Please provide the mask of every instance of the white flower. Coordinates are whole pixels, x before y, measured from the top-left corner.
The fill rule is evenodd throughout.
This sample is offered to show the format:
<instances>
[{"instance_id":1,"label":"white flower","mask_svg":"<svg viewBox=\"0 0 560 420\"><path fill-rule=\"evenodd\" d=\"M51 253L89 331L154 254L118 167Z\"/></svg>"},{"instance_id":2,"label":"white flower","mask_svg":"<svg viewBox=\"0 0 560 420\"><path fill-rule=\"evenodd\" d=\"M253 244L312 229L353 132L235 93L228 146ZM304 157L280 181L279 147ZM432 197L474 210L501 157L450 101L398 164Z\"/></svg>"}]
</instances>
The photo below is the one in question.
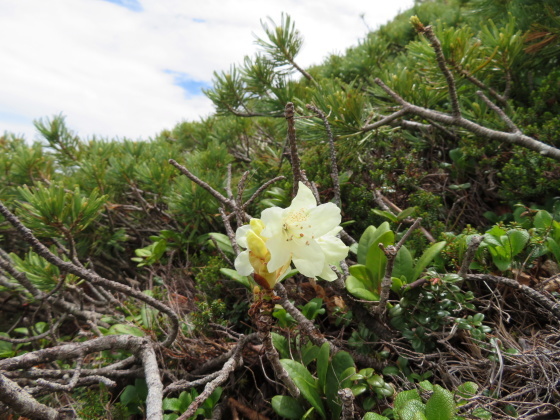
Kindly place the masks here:
<instances>
[{"instance_id":1,"label":"white flower","mask_svg":"<svg viewBox=\"0 0 560 420\"><path fill-rule=\"evenodd\" d=\"M341 221L340 209L334 203L328 203L317 206L315 198L309 188L300 182L298 192L289 207L285 209L277 208L270 208L263 211L260 217L265 228L259 233L261 237L266 239L266 244L271 256L267 264L267 272L274 272L292 261L300 273L308 277L319 277L331 281L337 278L330 266L338 263L348 255L348 247L335 235L342 229L339 225Z\"/></svg>"},{"instance_id":2,"label":"white flower","mask_svg":"<svg viewBox=\"0 0 560 420\"><path fill-rule=\"evenodd\" d=\"M315 198L309 188L300 182L298 191L289 208L284 209L276 207L264 210L261 215L261 219L251 219L250 224L238 228L236 235L237 243L246 250L240 253L235 261L235 267L239 274L247 276L253 273L254 280L262 286L271 289L282 277L293 262L300 273L308 277L319 277L331 281L338 278L330 266L337 264L347 256L349 248L336 236L342 229L339 225L341 221L341 211L333 202L317 206Z\"/></svg>"}]
</instances>

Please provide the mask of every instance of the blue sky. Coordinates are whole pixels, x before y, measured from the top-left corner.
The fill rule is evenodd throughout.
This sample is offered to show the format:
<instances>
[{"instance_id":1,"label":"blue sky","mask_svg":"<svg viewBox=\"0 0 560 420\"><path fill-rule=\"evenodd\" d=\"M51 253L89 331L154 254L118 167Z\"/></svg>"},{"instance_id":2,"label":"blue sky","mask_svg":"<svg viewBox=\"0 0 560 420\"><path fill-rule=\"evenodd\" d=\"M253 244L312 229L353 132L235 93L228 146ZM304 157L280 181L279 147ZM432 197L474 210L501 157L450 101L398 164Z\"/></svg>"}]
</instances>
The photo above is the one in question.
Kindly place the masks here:
<instances>
[{"instance_id":1,"label":"blue sky","mask_svg":"<svg viewBox=\"0 0 560 420\"><path fill-rule=\"evenodd\" d=\"M136 12L141 12L143 9L141 4L139 0L103 0L117 5L125 8L131 11Z\"/></svg>"},{"instance_id":2,"label":"blue sky","mask_svg":"<svg viewBox=\"0 0 560 420\"><path fill-rule=\"evenodd\" d=\"M270 17L278 22L282 12L290 14L304 38L304 46L296 61L304 67L322 62L329 55L342 53L365 36L368 27L374 29L412 5L415 0L394 0L390 2L374 0L50 0L0 0L0 133L7 132L23 136L30 142L37 138L33 120L63 113L70 128L83 138L92 137L146 139L184 120L197 120L213 113L213 106L200 90L211 87L213 71L227 71L233 63L241 63L244 56L255 54L254 34L263 36L260 21Z\"/></svg>"}]
</instances>

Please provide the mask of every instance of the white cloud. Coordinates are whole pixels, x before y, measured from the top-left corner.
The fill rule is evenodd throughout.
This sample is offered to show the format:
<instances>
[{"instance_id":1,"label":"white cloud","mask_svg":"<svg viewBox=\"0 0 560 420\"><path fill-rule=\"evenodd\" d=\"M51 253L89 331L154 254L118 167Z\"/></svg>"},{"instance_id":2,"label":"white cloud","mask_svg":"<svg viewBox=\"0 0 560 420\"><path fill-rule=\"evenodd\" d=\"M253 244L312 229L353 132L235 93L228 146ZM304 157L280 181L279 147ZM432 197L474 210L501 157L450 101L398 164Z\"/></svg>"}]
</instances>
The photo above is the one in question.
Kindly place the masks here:
<instances>
[{"instance_id":1,"label":"white cloud","mask_svg":"<svg viewBox=\"0 0 560 420\"><path fill-rule=\"evenodd\" d=\"M231 64L242 62L244 55L253 55L256 51L253 34L263 35L259 21L269 16L279 22L281 11L290 14L306 41L298 60L303 67L319 63L331 53L342 53L365 35L368 29L359 15L364 14L368 26L373 29L412 5L414 0L396 0L389 2L370 0L282 0L111 0L133 6L133 10L105 0L7 0L0 3L0 130L23 134L30 140L36 135L31 120L61 113L67 116L67 124L81 136L147 138L183 120L197 120L214 112L211 102L202 95L191 95L176 84L178 75L189 77L196 82L210 84L213 71L227 70ZM134 4L141 5L134 12Z\"/></svg>"}]
</instances>

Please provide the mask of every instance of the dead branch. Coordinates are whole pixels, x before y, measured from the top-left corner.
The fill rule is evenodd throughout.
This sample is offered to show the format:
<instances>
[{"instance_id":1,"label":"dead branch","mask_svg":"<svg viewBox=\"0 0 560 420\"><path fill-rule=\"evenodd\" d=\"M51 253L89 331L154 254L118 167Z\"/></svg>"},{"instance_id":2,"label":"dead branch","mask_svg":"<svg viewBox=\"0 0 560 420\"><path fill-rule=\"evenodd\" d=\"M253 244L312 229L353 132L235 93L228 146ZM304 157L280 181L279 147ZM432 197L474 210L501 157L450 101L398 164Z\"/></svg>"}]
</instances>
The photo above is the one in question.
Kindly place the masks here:
<instances>
[{"instance_id":1,"label":"dead branch","mask_svg":"<svg viewBox=\"0 0 560 420\"><path fill-rule=\"evenodd\" d=\"M196 397L194 401L190 405L186 412L181 415L177 420L185 420L194 415L198 408L203 404L219 385L226 381L229 376L235 369L243 364L242 351L245 345L249 341L249 336L242 336L234 349L230 358L224 365L217 375L212 381L207 383L204 389L200 395Z\"/></svg>"},{"instance_id":2,"label":"dead branch","mask_svg":"<svg viewBox=\"0 0 560 420\"><path fill-rule=\"evenodd\" d=\"M473 236L469 243L466 251L458 274L461 278L465 277L474 258L476 253L476 251L484 238L483 236Z\"/></svg>"},{"instance_id":3,"label":"dead branch","mask_svg":"<svg viewBox=\"0 0 560 420\"><path fill-rule=\"evenodd\" d=\"M456 116L414 105L408 102L382 82L379 78L375 78L375 83L377 84L398 103L399 103L406 112L429 120L433 120L440 123L453 126L461 127L469 131L478 136L492 140L502 141L512 144L516 144L537 152L544 156L552 158L556 160L560 160L560 150L519 132L513 133L495 130L483 126L469 120L460 115Z\"/></svg>"},{"instance_id":4,"label":"dead branch","mask_svg":"<svg viewBox=\"0 0 560 420\"><path fill-rule=\"evenodd\" d=\"M341 420L350 420L354 419L354 396L352 390L349 388L339 389L338 394L341 399L342 405Z\"/></svg>"},{"instance_id":5,"label":"dead branch","mask_svg":"<svg viewBox=\"0 0 560 420\"><path fill-rule=\"evenodd\" d=\"M298 182L300 181L308 184L301 168L300 159L297 147L296 135L294 119L294 103L288 102L285 107L285 117L288 125L287 132L287 137L290 150L290 162L292 167L293 179L293 196L296 196L298 187Z\"/></svg>"},{"instance_id":6,"label":"dead branch","mask_svg":"<svg viewBox=\"0 0 560 420\"><path fill-rule=\"evenodd\" d=\"M536 303L537 303L548 311L553 315L556 322L560 322L560 303L555 302L547 297L542 293L530 287L523 285L512 279L488 274L466 274L465 279L469 281L486 281L496 285L501 284L513 288L522 292L526 296Z\"/></svg>"},{"instance_id":7,"label":"dead branch","mask_svg":"<svg viewBox=\"0 0 560 420\"><path fill-rule=\"evenodd\" d=\"M179 328L179 322L177 314L169 307L156 299L149 296L126 285L110 280L103 278L96 273L69 262L64 261L54 254L35 237L31 231L20 222L18 218L14 215L0 202L0 212L16 229L24 241L31 245L35 252L42 257L62 270L78 276L80 278L95 284L137 299L153 307L166 314L169 318L171 327L166 338L162 343L163 346L170 346L176 338Z\"/></svg>"},{"instance_id":8,"label":"dead branch","mask_svg":"<svg viewBox=\"0 0 560 420\"><path fill-rule=\"evenodd\" d=\"M59 413L55 410L40 403L27 392L12 381L0 373L0 401L18 413L31 419L42 420L59 420Z\"/></svg>"},{"instance_id":9,"label":"dead branch","mask_svg":"<svg viewBox=\"0 0 560 420\"><path fill-rule=\"evenodd\" d=\"M39 364L44 364L60 360L80 359L89 354L107 350L123 350L131 352L142 362L144 375L148 386L147 411L149 419L162 419L162 386L154 348L155 343L147 339L128 335L113 335L94 339L84 342L67 344L35 351L0 361L0 371L13 371L17 369L28 369ZM2 395L10 395L13 390L12 381L1 375L5 380L0 386L0 401L4 401ZM77 384L80 371L79 365L74 371L72 380L69 385ZM36 383L40 388L45 386L49 389L53 389L53 384L39 381ZM8 404L17 411L18 401L13 401ZM99 376L94 379L104 380ZM38 418L52 418L50 417L34 417ZM90 377L88 382L92 382ZM131 360L127 359L127 363Z\"/></svg>"},{"instance_id":10,"label":"dead branch","mask_svg":"<svg viewBox=\"0 0 560 420\"><path fill-rule=\"evenodd\" d=\"M313 105L309 104L305 106L310 110L314 112L323 122L326 131L329 144L330 152L331 178L333 183L334 195L333 202L339 207L341 207L341 199L340 184L337 165L336 152L334 141L334 137L327 117L320 109Z\"/></svg>"}]
</instances>

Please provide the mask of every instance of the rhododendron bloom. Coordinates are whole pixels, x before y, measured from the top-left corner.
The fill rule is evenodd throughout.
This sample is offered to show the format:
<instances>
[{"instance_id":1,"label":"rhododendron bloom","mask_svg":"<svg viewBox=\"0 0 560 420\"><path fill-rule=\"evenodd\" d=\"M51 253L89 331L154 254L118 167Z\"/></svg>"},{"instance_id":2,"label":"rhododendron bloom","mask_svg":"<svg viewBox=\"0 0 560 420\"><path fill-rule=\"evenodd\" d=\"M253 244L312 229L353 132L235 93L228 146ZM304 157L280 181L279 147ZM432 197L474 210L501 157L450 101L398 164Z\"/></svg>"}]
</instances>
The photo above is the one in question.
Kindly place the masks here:
<instances>
[{"instance_id":1,"label":"rhododendron bloom","mask_svg":"<svg viewBox=\"0 0 560 420\"><path fill-rule=\"evenodd\" d=\"M339 225L341 221L340 209L334 203L328 203L317 206L316 200L309 188L300 182L298 192L289 207L285 209L275 207L264 210L261 215L261 219L252 219L250 225L239 228L236 235L239 245L248 249L238 256L235 263L237 271L244 276L253 272L265 278L271 287L280 279L292 262L300 273L308 277L319 277L331 281L338 278L330 266L338 263L348 255L348 247L336 236L342 229ZM273 276L277 276L273 283Z\"/></svg>"},{"instance_id":2,"label":"rhododendron bloom","mask_svg":"<svg viewBox=\"0 0 560 420\"><path fill-rule=\"evenodd\" d=\"M236 240L239 245L247 250L240 253L236 259L234 265L239 274L247 276L253 273L255 281L260 285L268 289L272 289L276 283L283 275L289 267L289 262L282 267L280 267L272 272L268 272L267 265L271 258L271 255L265 243L267 240L260 235L264 227L262 221L258 219L251 219L250 224L240 227L236 233Z\"/></svg>"}]
</instances>

